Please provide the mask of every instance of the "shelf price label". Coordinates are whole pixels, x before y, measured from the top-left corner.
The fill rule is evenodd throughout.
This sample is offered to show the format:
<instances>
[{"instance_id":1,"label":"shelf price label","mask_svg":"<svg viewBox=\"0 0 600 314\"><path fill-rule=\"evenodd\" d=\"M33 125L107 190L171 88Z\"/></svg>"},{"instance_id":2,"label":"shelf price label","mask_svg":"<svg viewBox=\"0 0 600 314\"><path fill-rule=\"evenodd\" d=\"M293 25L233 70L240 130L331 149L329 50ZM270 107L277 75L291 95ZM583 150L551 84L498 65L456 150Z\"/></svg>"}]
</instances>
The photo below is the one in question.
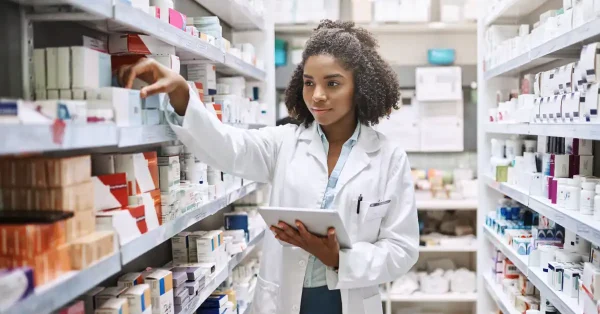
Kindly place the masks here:
<instances>
[{"instance_id":1,"label":"shelf price label","mask_svg":"<svg viewBox=\"0 0 600 314\"><path fill-rule=\"evenodd\" d=\"M577 234L582 235L589 235L590 231L591 231L590 227L582 223L578 223L577 226Z\"/></svg>"}]
</instances>

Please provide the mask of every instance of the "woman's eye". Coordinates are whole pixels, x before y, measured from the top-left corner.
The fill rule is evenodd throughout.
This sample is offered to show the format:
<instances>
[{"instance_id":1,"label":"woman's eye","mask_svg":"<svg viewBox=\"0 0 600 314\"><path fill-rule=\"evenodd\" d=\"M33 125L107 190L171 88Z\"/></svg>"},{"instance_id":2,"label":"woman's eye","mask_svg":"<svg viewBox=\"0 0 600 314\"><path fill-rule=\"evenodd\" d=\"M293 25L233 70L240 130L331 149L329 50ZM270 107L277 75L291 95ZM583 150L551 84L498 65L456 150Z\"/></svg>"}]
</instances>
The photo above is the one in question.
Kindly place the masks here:
<instances>
[{"instance_id":1,"label":"woman's eye","mask_svg":"<svg viewBox=\"0 0 600 314\"><path fill-rule=\"evenodd\" d=\"M312 86L315 84L313 82L309 81L305 81L304 84L306 86Z\"/></svg>"},{"instance_id":2,"label":"woman's eye","mask_svg":"<svg viewBox=\"0 0 600 314\"><path fill-rule=\"evenodd\" d=\"M339 83L334 81L330 81L329 83L328 81L328 86L333 87L339 86Z\"/></svg>"}]
</instances>

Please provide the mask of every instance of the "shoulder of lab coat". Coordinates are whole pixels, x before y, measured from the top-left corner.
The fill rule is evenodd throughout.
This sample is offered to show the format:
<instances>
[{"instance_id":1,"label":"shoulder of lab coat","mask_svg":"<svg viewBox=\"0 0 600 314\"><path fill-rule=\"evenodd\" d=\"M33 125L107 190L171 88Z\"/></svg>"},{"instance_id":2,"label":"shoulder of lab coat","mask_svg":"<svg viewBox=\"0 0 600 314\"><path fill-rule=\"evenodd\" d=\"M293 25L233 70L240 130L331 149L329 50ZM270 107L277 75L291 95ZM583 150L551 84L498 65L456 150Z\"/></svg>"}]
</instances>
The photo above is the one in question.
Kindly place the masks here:
<instances>
[{"instance_id":1,"label":"shoulder of lab coat","mask_svg":"<svg viewBox=\"0 0 600 314\"><path fill-rule=\"evenodd\" d=\"M195 157L207 164L224 172L255 181L260 182L271 182L280 147L284 139L294 136L299 127L295 125L290 125L275 127L266 127L259 130L245 130L224 124L212 113L205 106L194 91L190 89L190 100L184 117L180 117L174 112L165 112L167 121L182 143L188 147Z\"/></svg>"},{"instance_id":2,"label":"shoulder of lab coat","mask_svg":"<svg viewBox=\"0 0 600 314\"><path fill-rule=\"evenodd\" d=\"M326 276L329 289L349 289L369 287L393 281L409 271L418 259L418 248L419 234L417 212L414 194L414 188L408 160L406 153L398 147L391 147L393 153L389 164L396 167L391 169L385 190L385 199L391 201L386 215L382 220L378 239L374 244L363 242L354 243L352 249L341 249L339 260L339 268L337 272L332 269L327 269ZM386 140L385 145L395 146Z\"/></svg>"}]
</instances>

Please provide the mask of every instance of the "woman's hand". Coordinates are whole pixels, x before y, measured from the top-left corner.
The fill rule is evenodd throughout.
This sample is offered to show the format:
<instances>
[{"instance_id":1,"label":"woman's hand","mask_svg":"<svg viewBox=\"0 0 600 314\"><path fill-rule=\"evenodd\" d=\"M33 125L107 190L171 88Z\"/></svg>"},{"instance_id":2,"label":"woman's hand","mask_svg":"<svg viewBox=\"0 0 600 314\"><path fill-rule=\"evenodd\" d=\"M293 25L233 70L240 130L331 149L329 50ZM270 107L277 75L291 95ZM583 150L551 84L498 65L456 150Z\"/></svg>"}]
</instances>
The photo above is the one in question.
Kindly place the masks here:
<instances>
[{"instance_id":1,"label":"woman's hand","mask_svg":"<svg viewBox=\"0 0 600 314\"><path fill-rule=\"evenodd\" d=\"M339 267L339 252L340 248L337 239L334 228L330 228L326 237L317 236L308 231L302 222L296 221L297 230L296 230L284 222L279 222L278 226L272 226L271 230L275 233L275 237L280 240L301 248L317 258L327 266L336 268Z\"/></svg>"},{"instance_id":2,"label":"woman's hand","mask_svg":"<svg viewBox=\"0 0 600 314\"><path fill-rule=\"evenodd\" d=\"M185 79L177 73L159 63L155 60L150 58L143 58L134 64L129 65L125 65L118 69L118 76L119 84L126 88L131 88L135 79L138 78L151 85L141 88L140 93L142 98L159 93L168 93L171 104L177 114L184 115L189 101L189 87Z\"/></svg>"}]
</instances>

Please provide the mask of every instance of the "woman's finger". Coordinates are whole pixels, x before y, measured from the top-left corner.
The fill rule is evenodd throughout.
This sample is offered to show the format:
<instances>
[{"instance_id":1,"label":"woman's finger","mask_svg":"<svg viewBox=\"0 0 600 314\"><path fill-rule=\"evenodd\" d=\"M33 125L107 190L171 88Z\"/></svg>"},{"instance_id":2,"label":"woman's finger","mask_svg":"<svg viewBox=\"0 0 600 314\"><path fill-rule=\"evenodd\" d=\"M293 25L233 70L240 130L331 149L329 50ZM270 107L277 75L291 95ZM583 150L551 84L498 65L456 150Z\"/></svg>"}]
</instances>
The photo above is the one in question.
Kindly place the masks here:
<instances>
[{"instance_id":1,"label":"woman's finger","mask_svg":"<svg viewBox=\"0 0 600 314\"><path fill-rule=\"evenodd\" d=\"M286 223L283 222L279 222L278 227L284 231L288 236L294 238L299 237L299 233Z\"/></svg>"},{"instance_id":2,"label":"woman's finger","mask_svg":"<svg viewBox=\"0 0 600 314\"><path fill-rule=\"evenodd\" d=\"M131 67L131 65L123 65L125 66L121 66L117 71L117 78L119 85L120 86L124 86L126 76L128 72L128 71Z\"/></svg>"},{"instance_id":3,"label":"woman's finger","mask_svg":"<svg viewBox=\"0 0 600 314\"><path fill-rule=\"evenodd\" d=\"M160 93L167 93L168 91L166 82L163 81L165 80L159 80L153 84L143 87L140 91L140 97L145 98L152 95Z\"/></svg>"},{"instance_id":4,"label":"woman's finger","mask_svg":"<svg viewBox=\"0 0 600 314\"><path fill-rule=\"evenodd\" d=\"M335 228L329 228L327 235L328 241L327 240L329 248L334 248L338 247L337 237L336 235Z\"/></svg>"},{"instance_id":5,"label":"woman's finger","mask_svg":"<svg viewBox=\"0 0 600 314\"><path fill-rule=\"evenodd\" d=\"M152 59L144 58L139 60L136 64L132 66L128 74L127 75L125 88L132 88L134 80L140 75L141 75L147 72L152 71L152 67L154 66L153 61Z\"/></svg>"},{"instance_id":6,"label":"woman's finger","mask_svg":"<svg viewBox=\"0 0 600 314\"><path fill-rule=\"evenodd\" d=\"M296 225L298 229L299 235L306 239L309 239L312 235L306 228L304 224L302 222L298 220L297 222L296 220Z\"/></svg>"}]
</instances>

